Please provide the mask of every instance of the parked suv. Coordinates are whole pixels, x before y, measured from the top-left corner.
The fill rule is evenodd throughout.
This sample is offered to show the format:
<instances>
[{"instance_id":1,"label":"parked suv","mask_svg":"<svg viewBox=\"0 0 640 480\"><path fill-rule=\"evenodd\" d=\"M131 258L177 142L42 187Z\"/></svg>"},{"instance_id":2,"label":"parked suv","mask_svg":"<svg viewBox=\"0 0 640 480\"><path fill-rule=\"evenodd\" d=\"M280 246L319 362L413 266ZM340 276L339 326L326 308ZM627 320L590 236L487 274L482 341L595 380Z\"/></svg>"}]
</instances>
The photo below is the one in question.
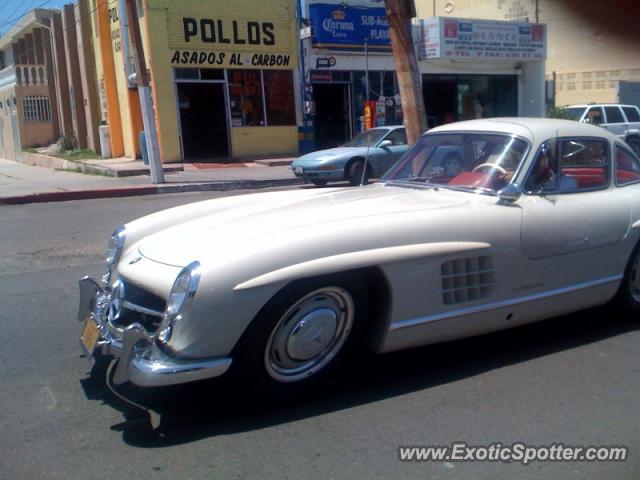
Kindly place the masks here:
<instances>
[{"instance_id":1,"label":"parked suv","mask_svg":"<svg viewBox=\"0 0 640 480\"><path fill-rule=\"evenodd\" d=\"M600 126L608 130L622 139L633 149L636 154L640 156L640 109L636 106L632 105L612 104L578 104L564 107L564 111L568 114L575 120Z\"/></svg>"}]
</instances>

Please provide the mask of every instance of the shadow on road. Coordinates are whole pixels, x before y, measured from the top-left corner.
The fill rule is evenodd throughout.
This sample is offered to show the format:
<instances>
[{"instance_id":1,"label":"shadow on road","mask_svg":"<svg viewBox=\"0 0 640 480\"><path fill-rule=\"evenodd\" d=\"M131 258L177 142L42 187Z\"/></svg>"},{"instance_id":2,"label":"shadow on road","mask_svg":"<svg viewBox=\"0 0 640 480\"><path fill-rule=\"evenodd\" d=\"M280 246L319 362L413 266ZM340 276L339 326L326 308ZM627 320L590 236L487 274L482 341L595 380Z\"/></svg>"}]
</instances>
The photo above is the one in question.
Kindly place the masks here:
<instances>
[{"instance_id":1,"label":"shadow on road","mask_svg":"<svg viewBox=\"0 0 640 480\"><path fill-rule=\"evenodd\" d=\"M225 379L215 379L195 384L155 389L141 389L126 385L118 388L120 393L158 414L148 413L121 400L106 388L104 380L106 366L98 361L90 377L82 381L87 398L101 401L123 413L126 421L111 428L122 432L125 443L144 448L158 448L191 442L208 437L254 430L370 403L464 379L484 372L585 345L639 329L640 325L631 315L602 307L525 326L472 338L383 355L369 354L348 365L331 378L331 383L292 402L277 404L262 399Z\"/></svg>"}]
</instances>

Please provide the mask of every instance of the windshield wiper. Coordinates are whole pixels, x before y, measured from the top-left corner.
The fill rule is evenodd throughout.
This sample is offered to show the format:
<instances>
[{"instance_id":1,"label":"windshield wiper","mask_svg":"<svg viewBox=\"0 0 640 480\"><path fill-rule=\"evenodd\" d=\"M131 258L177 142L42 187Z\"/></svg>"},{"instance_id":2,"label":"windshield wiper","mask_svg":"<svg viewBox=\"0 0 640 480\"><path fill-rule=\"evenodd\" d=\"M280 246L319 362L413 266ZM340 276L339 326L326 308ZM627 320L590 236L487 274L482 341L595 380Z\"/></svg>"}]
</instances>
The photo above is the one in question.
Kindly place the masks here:
<instances>
[{"instance_id":1,"label":"windshield wiper","mask_svg":"<svg viewBox=\"0 0 640 480\"><path fill-rule=\"evenodd\" d=\"M387 183L392 184L405 184L409 183L414 185L418 185L422 187L437 189L438 185L431 183L429 179L424 177L415 176L413 177L409 177L405 178L388 180Z\"/></svg>"},{"instance_id":2,"label":"windshield wiper","mask_svg":"<svg viewBox=\"0 0 640 480\"><path fill-rule=\"evenodd\" d=\"M461 191L475 193L479 193L477 192L488 194L494 196L496 195L496 190L487 187L477 186L471 186L457 185L453 186L444 184L440 185L440 184L436 186L439 187L456 191Z\"/></svg>"}]
</instances>

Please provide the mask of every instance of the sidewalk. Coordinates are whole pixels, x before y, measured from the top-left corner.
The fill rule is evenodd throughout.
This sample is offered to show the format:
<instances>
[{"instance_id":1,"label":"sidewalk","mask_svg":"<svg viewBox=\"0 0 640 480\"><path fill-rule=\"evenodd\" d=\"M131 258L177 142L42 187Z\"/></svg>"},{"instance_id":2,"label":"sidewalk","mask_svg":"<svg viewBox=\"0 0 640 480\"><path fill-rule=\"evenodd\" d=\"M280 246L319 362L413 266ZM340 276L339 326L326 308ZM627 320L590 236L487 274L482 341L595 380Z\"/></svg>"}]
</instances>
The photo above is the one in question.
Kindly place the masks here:
<instances>
[{"instance_id":1,"label":"sidewalk","mask_svg":"<svg viewBox=\"0 0 640 480\"><path fill-rule=\"evenodd\" d=\"M152 185L147 167L141 160L134 161L127 159L97 160L86 160L82 162L92 174L71 172L66 163L63 170L55 170L56 166L45 159L37 158L38 165L49 165L49 168L0 159L0 205L62 201L95 198L106 198L180 192L263 188L277 186L301 184L301 180L294 177L287 165L294 159L261 159L251 162L227 164L165 164L165 184Z\"/></svg>"}]
</instances>

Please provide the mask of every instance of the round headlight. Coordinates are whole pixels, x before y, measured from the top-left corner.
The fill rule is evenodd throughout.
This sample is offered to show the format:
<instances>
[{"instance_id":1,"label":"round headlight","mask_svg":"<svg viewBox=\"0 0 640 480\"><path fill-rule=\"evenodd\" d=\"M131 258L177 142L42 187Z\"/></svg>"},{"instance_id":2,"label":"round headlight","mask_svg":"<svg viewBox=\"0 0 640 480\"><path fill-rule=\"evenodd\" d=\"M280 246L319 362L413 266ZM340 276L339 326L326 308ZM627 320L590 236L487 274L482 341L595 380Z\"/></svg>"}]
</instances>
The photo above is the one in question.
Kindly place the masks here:
<instances>
[{"instance_id":1,"label":"round headlight","mask_svg":"<svg viewBox=\"0 0 640 480\"><path fill-rule=\"evenodd\" d=\"M167 303L165 311L165 315L170 319L177 317L186 307L194 296L198 288L200 277L200 263L196 261L191 263L180 272L173 284Z\"/></svg>"},{"instance_id":2,"label":"round headlight","mask_svg":"<svg viewBox=\"0 0 640 480\"><path fill-rule=\"evenodd\" d=\"M106 262L108 267L110 268L116 264L119 259L121 253L126 239L125 228L124 226L120 226L114 231L109 239L106 254Z\"/></svg>"}]
</instances>

